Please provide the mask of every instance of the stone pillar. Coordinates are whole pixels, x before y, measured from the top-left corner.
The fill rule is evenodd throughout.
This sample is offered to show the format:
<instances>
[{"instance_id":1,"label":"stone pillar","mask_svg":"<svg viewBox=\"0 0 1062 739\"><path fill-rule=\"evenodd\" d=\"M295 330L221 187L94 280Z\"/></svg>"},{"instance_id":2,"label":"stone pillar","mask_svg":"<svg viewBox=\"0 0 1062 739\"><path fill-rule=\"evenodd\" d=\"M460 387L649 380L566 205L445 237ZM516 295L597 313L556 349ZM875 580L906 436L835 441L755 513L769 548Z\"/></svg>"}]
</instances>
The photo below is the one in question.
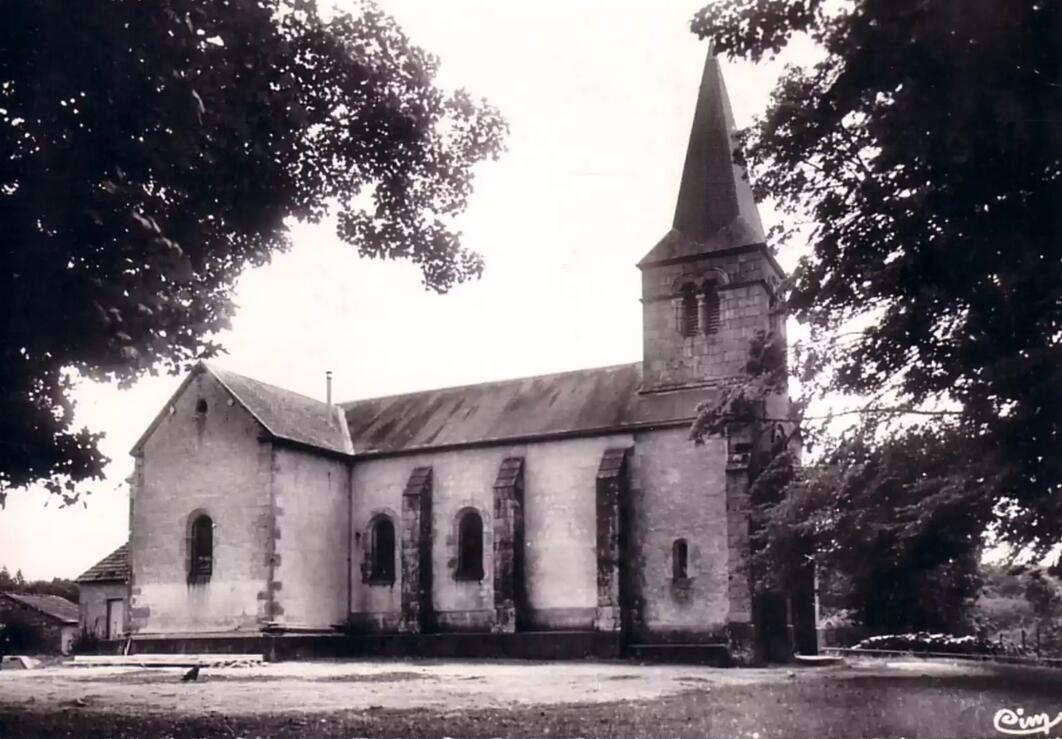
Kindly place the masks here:
<instances>
[{"instance_id":1,"label":"stone pillar","mask_svg":"<svg viewBox=\"0 0 1062 739\"><path fill-rule=\"evenodd\" d=\"M510 457L502 461L493 489L494 508L493 521L493 571L494 615L492 631L496 633L512 633L516 631L526 606L526 591L524 565L523 464L523 457Z\"/></svg>"},{"instance_id":2,"label":"stone pillar","mask_svg":"<svg viewBox=\"0 0 1062 739\"><path fill-rule=\"evenodd\" d=\"M727 618L732 650L751 654L756 648L752 611L752 574L750 564L751 550L750 535L749 467L751 448L746 435L738 434L727 437L726 487L725 491L728 559L728 592L729 610Z\"/></svg>"},{"instance_id":3,"label":"stone pillar","mask_svg":"<svg viewBox=\"0 0 1062 739\"><path fill-rule=\"evenodd\" d=\"M129 493L129 517L128 526L129 536L127 550L128 563L127 600L127 607L126 618L127 630L130 634L137 633L150 615L150 608L141 606L138 601L142 590L136 583L134 558L142 542L134 537L138 530L134 525L136 499L142 489L144 474L143 470L144 462L142 450L138 450L134 455L134 471L128 480L130 488Z\"/></svg>"},{"instance_id":4,"label":"stone pillar","mask_svg":"<svg viewBox=\"0 0 1062 739\"><path fill-rule=\"evenodd\" d=\"M401 550L401 631L409 633L420 633L431 630L433 619L432 588L432 467L415 467L408 480L402 498L400 542Z\"/></svg>"},{"instance_id":5,"label":"stone pillar","mask_svg":"<svg viewBox=\"0 0 1062 739\"><path fill-rule=\"evenodd\" d=\"M697 292L696 295L697 309L696 307L697 326L696 333L699 335L705 333L708 325L706 295L702 292Z\"/></svg>"},{"instance_id":6,"label":"stone pillar","mask_svg":"<svg viewBox=\"0 0 1062 739\"><path fill-rule=\"evenodd\" d=\"M596 540L597 562L597 606L595 620L595 631L619 633L623 626L623 609L621 564L624 554L621 550L620 539L622 517L621 512L627 485L627 448L609 448L603 453L596 479Z\"/></svg>"}]
</instances>

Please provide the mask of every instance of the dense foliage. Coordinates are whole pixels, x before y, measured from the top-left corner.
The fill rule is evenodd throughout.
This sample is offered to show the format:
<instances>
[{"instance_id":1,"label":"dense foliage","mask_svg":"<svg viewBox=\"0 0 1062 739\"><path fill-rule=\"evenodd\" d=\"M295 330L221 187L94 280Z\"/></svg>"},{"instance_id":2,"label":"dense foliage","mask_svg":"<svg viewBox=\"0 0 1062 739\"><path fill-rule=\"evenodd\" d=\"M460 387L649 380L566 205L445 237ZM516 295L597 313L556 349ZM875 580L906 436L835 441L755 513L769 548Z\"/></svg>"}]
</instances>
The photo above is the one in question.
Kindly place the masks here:
<instances>
[{"instance_id":1,"label":"dense foliage","mask_svg":"<svg viewBox=\"0 0 1062 739\"><path fill-rule=\"evenodd\" d=\"M863 428L845 437L829 455L813 467L800 467L790 452L775 456L758 476L751 489L754 499L761 502L759 555L766 560L765 570L784 583L789 565L799 562L805 552L812 550L823 575L824 596L832 607L851 611L859 623L876 632L938 630L953 631L967 623L968 609L980 586L977 565L987 505L982 485L955 468L968 452L961 440L927 429L914 430L883 443L873 440Z\"/></svg>"},{"instance_id":2,"label":"dense foliage","mask_svg":"<svg viewBox=\"0 0 1062 739\"><path fill-rule=\"evenodd\" d=\"M323 18L310 0L107 0L67 4L52 0L0 0L0 227L5 235L0 253L0 503L6 489L39 482L70 501L78 480L99 475L105 461L97 449L98 435L72 429L71 371L91 378L129 382L145 370L176 369L218 350L210 335L225 326L233 311L232 288L240 271L287 247L289 219L317 221L330 211L338 217L338 235L367 256L410 259L421 268L425 285L440 292L481 272L480 258L462 249L451 221L469 198L473 165L498 152L505 125L493 109L461 92L447 94L434 85L435 60L410 42L393 20L366 3L359 14Z\"/></svg>"},{"instance_id":3,"label":"dense foliage","mask_svg":"<svg viewBox=\"0 0 1062 739\"><path fill-rule=\"evenodd\" d=\"M1062 132L1061 3L1038 0L856 0L841 4L810 0L719 0L695 17L692 30L713 40L718 51L752 59L778 52L799 32L818 42L823 59L810 68L790 67L776 89L768 111L744 137L744 148L758 196L773 198L788 217L780 240L809 240L811 251L795 275L788 307L812 327L816 344L808 359L824 390L860 395L897 410L941 411L940 427L926 443L941 443L940 463L959 438L970 467L955 464L932 483L909 480L912 489L933 488L920 513L932 519L936 502L959 516L953 526L965 537L971 532L960 498L1011 543L1043 553L1058 542L1062 515L1062 299ZM918 435L897 443L903 454L913 454ZM905 537L911 523L896 523Z\"/></svg>"},{"instance_id":4,"label":"dense foliage","mask_svg":"<svg viewBox=\"0 0 1062 739\"><path fill-rule=\"evenodd\" d=\"M996 564L981 566L982 589L972 610L972 616L978 631L992 638L1017 647L1030 654L1052 657L1062 657L1062 581L1056 574L1038 567L1024 566L1009 567Z\"/></svg>"}]
</instances>

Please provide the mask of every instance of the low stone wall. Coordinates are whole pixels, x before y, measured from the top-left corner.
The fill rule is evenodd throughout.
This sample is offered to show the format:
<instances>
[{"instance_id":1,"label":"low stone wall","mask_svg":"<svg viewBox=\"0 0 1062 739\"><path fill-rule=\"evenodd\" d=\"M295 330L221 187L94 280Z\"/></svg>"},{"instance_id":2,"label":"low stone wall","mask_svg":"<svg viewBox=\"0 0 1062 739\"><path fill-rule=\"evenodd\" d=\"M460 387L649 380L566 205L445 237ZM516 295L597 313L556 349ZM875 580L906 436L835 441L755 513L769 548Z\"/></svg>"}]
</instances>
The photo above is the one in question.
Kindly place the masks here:
<instances>
[{"instance_id":1,"label":"low stone wall","mask_svg":"<svg viewBox=\"0 0 1062 739\"><path fill-rule=\"evenodd\" d=\"M204 637L169 637L133 638L130 650L132 654L263 654L268 661L283 661L304 659L367 658L516 659L548 660L629 658L644 661L716 665L727 666L733 664L726 642L667 643L623 645L617 633L586 631L496 632L415 634L405 633L381 634L271 634Z\"/></svg>"},{"instance_id":2,"label":"low stone wall","mask_svg":"<svg viewBox=\"0 0 1062 739\"><path fill-rule=\"evenodd\" d=\"M622 652L619 640L615 635L587 631L553 632L410 634L304 634L221 636L217 637L142 637L133 639L129 649L132 654L191 654L200 653L223 654L263 654L270 661L341 658L430 658L481 659L486 658L547 659L619 658Z\"/></svg>"}]
</instances>

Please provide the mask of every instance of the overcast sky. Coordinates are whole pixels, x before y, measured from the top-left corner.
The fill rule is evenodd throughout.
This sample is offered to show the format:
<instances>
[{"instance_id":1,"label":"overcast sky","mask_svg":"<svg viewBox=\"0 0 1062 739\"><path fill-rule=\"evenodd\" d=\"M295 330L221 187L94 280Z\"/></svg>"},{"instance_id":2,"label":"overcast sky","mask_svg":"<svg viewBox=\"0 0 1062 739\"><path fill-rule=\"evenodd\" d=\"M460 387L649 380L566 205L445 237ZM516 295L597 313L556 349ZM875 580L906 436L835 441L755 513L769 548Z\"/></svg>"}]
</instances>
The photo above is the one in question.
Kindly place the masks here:
<instances>
[{"instance_id":1,"label":"overcast sky","mask_svg":"<svg viewBox=\"0 0 1062 739\"><path fill-rule=\"evenodd\" d=\"M440 83L489 99L511 124L505 155L478 168L473 199L461 222L465 244L486 257L484 277L441 296L425 292L413 265L366 261L336 239L329 224L294 229L294 248L265 267L245 273L236 292L240 309L231 330L220 337L229 353L214 360L225 368L323 399L325 370L334 370L336 397L341 400L634 361L641 359L640 282L635 264L669 228L706 48L688 30L688 20L701 4L695 0L558 0L516 3L493 0L380 0L417 43L441 58ZM80 506L60 510L41 492L12 493L0 515L0 563L31 578L75 577L127 539L128 499L124 480L133 468L127 451L179 383L180 377L146 378L130 390L87 384L78 390L78 422L108 434L101 447L111 458L107 480ZM781 64L723 64L739 126L764 109ZM795 252L784 248L779 259L788 270L795 262ZM767 227L776 220L769 209L760 208Z\"/></svg>"}]
</instances>

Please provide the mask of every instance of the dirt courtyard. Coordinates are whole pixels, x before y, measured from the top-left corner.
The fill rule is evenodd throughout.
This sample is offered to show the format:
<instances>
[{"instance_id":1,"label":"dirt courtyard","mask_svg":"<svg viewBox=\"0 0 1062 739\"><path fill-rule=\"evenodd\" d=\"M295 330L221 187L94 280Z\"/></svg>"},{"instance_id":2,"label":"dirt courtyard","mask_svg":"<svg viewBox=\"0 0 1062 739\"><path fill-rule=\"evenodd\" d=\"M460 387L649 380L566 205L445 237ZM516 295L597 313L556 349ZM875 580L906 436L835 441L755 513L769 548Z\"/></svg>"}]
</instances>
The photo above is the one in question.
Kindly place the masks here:
<instances>
[{"instance_id":1,"label":"dirt courtyard","mask_svg":"<svg viewBox=\"0 0 1062 739\"><path fill-rule=\"evenodd\" d=\"M198 682L182 683L183 668L52 666L38 670L0 670L0 737L275 737L428 736L432 737L633 736L839 737L844 736L998 736L991 723L998 709L1023 707L1028 711L1062 712L1062 670L1000 667L968 662L935 662L897 659L812 668L727 669L625 662L411 661L267 663L249 667L202 668Z\"/></svg>"},{"instance_id":2,"label":"dirt courtyard","mask_svg":"<svg viewBox=\"0 0 1062 739\"><path fill-rule=\"evenodd\" d=\"M252 667L202 668L197 682L181 682L185 668L95 667L59 666L27 671L0 670L0 706L48 710L71 705L115 711L200 714L215 711L229 715L302 712L329 712L356 709L454 709L502 708L517 705L548 705L650 700L696 688L724 685L745 685L787 680L787 670L771 669L726 670L707 667L597 662L487 662L389 661L385 662L298 662L266 663Z\"/></svg>"}]
</instances>

